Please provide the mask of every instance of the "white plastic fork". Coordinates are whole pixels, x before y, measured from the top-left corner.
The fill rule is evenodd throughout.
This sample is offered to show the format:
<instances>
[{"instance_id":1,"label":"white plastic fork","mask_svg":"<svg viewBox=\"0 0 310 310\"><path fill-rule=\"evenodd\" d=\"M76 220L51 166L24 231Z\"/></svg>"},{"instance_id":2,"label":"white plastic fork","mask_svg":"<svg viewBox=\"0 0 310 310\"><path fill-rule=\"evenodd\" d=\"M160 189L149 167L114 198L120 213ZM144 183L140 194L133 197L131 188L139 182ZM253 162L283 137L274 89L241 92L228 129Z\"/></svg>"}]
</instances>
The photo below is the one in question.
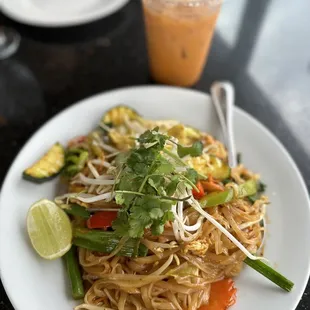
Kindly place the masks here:
<instances>
[{"instance_id":1,"label":"white plastic fork","mask_svg":"<svg viewBox=\"0 0 310 310\"><path fill-rule=\"evenodd\" d=\"M237 164L234 136L233 127L233 115L235 95L234 87L230 82L226 81L215 81L211 86L210 90L211 94L211 98L216 110L222 130L224 138L225 143L228 151L228 163L231 168L235 167Z\"/></svg>"}]
</instances>

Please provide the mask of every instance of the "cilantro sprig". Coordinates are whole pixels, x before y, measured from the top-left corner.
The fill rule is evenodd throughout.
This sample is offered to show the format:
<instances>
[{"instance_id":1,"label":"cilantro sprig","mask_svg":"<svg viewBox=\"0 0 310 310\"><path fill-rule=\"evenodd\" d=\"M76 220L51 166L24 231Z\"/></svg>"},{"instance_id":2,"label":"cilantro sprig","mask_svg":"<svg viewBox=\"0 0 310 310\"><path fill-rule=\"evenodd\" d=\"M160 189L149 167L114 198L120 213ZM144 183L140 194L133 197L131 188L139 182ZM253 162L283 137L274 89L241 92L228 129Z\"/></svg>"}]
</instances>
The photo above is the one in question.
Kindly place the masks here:
<instances>
[{"instance_id":1,"label":"cilantro sprig","mask_svg":"<svg viewBox=\"0 0 310 310\"><path fill-rule=\"evenodd\" d=\"M174 215L171 211L172 206L178 201L189 199L175 197L181 183L187 187L192 188L194 187L198 177L197 171L189 167L182 172L177 172L178 162L171 162L170 158L165 151L165 146L167 141L170 137L160 133L158 128L144 132L137 140L140 146L131 150L124 156L120 159L116 158L119 172L117 182L115 186L115 200L117 204L122 205L117 218L113 223L113 228L118 235L134 238L139 238L143 236L145 229L150 229L153 235L158 235L163 232L165 223L174 219ZM191 149L180 146L177 149L182 148L182 154L190 154L198 156L200 147L197 143ZM173 154L182 162L180 155Z\"/></svg>"}]
</instances>

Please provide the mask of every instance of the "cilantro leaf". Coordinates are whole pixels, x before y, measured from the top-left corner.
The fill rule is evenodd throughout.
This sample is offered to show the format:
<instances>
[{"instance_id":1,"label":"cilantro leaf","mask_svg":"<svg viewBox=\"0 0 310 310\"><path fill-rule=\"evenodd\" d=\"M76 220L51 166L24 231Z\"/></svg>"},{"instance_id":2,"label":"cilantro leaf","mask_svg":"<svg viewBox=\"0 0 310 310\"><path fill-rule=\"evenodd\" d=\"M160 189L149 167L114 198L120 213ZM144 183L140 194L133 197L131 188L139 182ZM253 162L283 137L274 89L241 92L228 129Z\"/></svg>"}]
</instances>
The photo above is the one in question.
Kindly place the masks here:
<instances>
[{"instance_id":1,"label":"cilantro leaf","mask_svg":"<svg viewBox=\"0 0 310 310\"><path fill-rule=\"evenodd\" d=\"M122 236L126 236L128 235L129 227L128 216L127 212L123 209L120 209L118 212L118 216L112 223L112 227L118 235Z\"/></svg>"},{"instance_id":2,"label":"cilantro leaf","mask_svg":"<svg viewBox=\"0 0 310 310\"><path fill-rule=\"evenodd\" d=\"M163 233L164 231L164 224L160 221L155 221L151 227L152 234L155 235L159 235Z\"/></svg>"},{"instance_id":3,"label":"cilantro leaf","mask_svg":"<svg viewBox=\"0 0 310 310\"><path fill-rule=\"evenodd\" d=\"M159 153L155 151L157 150L151 149L140 148L132 152L131 153L128 158L126 163L127 165L135 174L140 175L147 175L150 167L155 160Z\"/></svg>"},{"instance_id":4,"label":"cilantro leaf","mask_svg":"<svg viewBox=\"0 0 310 310\"><path fill-rule=\"evenodd\" d=\"M159 219L163 217L164 213L160 208L154 208L150 210L149 215L151 219Z\"/></svg>"},{"instance_id":5,"label":"cilantro leaf","mask_svg":"<svg viewBox=\"0 0 310 310\"><path fill-rule=\"evenodd\" d=\"M188 168L185 174L185 177L189 180L194 184L196 184L198 179L198 174L196 170L192 168Z\"/></svg>"},{"instance_id":6,"label":"cilantro leaf","mask_svg":"<svg viewBox=\"0 0 310 310\"><path fill-rule=\"evenodd\" d=\"M178 144L177 149L178 154L181 158L186 156L187 155L191 155L192 157L196 157L202 155L203 145L201 141L195 141L192 146L189 147L185 147Z\"/></svg>"},{"instance_id":7,"label":"cilantro leaf","mask_svg":"<svg viewBox=\"0 0 310 310\"><path fill-rule=\"evenodd\" d=\"M163 196L166 195L165 186L165 180L163 176L159 175L153 175L148 178L148 184L152 187L156 195L156 193ZM149 191L147 187L145 190L146 192L151 194L150 189Z\"/></svg>"},{"instance_id":8,"label":"cilantro leaf","mask_svg":"<svg viewBox=\"0 0 310 310\"><path fill-rule=\"evenodd\" d=\"M180 183L180 181L179 177L175 176L173 176L166 188L166 193L168 196L172 196L175 192L177 188L179 183Z\"/></svg>"},{"instance_id":9,"label":"cilantro leaf","mask_svg":"<svg viewBox=\"0 0 310 310\"><path fill-rule=\"evenodd\" d=\"M116 194L115 199L116 203L123 206L112 226L118 235L139 238L143 236L145 229L151 229L153 234L160 234L163 232L165 223L174 219L174 215L171 211L172 206L175 202L171 198L175 192L179 183L187 177L187 183L193 182L195 184L198 177L197 172L193 169L188 169L185 174L182 172L176 172L176 166L165 158L162 152L169 137L158 132L158 128L147 131L138 138L140 145L136 148L130 150L123 156L118 157L118 162L117 166L119 170L118 178L115 187ZM197 150L197 143L193 150Z\"/></svg>"},{"instance_id":10,"label":"cilantro leaf","mask_svg":"<svg viewBox=\"0 0 310 310\"><path fill-rule=\"evenodd\" d=\"M150 227L152 223L151 219L149 218L134 218L130 217L129 222L129 229L127 232L130 238L140 238L143 236L144 232L145 229Z\"/></svg>"},{"instance_id":11,"label":"cilantro leaf","mask_svg":"<svg viewBox=\"0 0 310 310\"><path fill-rule=\"evenodd\" d=\"M119 168L120 167L125 164L128 156L129 155L128 152L122 152L118 154L115 159L115 166Z\"/></svg>"},{"instance_id":12,"label":"cilantro leaf","mask_svg":"<svg viewBox=\"0 0 310 310\"><path fill-rule=\"evenodd\" d=\"M170 211L169 211L165 213L163 217L163 221L165 222L169 221L173 221L174 219L174 214Z\"/></svg>"},{"instance_id":13,"label":"cilantro leaf","mask_svg":"<svg viewBox=\"0 0 310 310\"><path fill-rule=\"evenodd\" d=\"M150 147L156 146L156 148L161 149L163 149L168 138L168 136L161 134L157 131L159 131L159 127L157 127L152 130L148 130L139 137L138 140L141 144L154 144Z\"/></svg>"},{"instance_id":14,"label":"cilantro leaf","mask_svg":"<svg viewBox=\"0 0 310 310\"><path fill-rule=\"evenodd\" d=\"M163 157L164 156L159 155L156 162L155 171L152 173L157 174L168 174L173 172L175 168L168 160Z\"/></svg>"}]
</instances>

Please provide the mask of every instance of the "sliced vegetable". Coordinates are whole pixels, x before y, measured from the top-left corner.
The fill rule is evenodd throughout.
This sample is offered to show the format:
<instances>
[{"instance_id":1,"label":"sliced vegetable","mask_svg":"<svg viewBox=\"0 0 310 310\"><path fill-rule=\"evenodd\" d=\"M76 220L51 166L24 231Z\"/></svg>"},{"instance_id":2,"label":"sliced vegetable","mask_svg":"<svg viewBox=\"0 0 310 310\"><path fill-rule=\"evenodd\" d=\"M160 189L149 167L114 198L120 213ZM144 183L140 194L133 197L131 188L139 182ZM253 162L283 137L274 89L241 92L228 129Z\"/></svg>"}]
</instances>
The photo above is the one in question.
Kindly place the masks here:
<instances>
[{"instance_id":1,"label":"sliced vegetable","mask_svg":"<svg viewBox=\"0 0 310 310\"><path fill-rule=\"evenodd\" d=\"M205 180L201 181L201 183L205 191L206 190L207 192L224 191L224 187L220 184L219 184L215 181L214 181L212 176L209 176L208 180Z\"/></svg>"},{"instance_id":2,"label":"sliced vegetable","mask_svg":"<svg viewBox=\"0 0 310 310\"><path fill-rule=\"evenodd\" d=\"M208 305L205 305L199 308L199 310L225 310L229 307L235 304L236 300L236 294L237 290L234 286L234 281L231 279L225 279L211 284L210 298L209 301Z\"/></svg>"},{"instance_id":3,"label":"sliced vegetable","mask_svg":"<svg viewBox=\"0 0 310 310\"><path fill-rule=\"evenodd\" d=\"M108 254L112 252L118 245L121 239L115 232L92 230L81 228L75 228L73 231L73 244L77 246L91 250L100 252ZM116 255L129 257L146 256L148 250L144 245L140 243L140 239L136 238L129 238L128 240Z\"/></svg>"},{"instance_id":4,"label":"sliced vegetable","mask_svg":"<svg viewBox=\"0 0 310 310\"><path fill-rule=\"evenodd\" d=\"M68 205L61 206L66 213L71 215L80 217L85 219L89 219L90 218L90 214L86 209L86 208L80 205L76 204L72 204Z\"/></svg>"},{"instance_id":5,"label":"sliced vegetable","mask_svg":"<svg viewBox=\"0 0 310 310\"><path fill-rule=\"evenodd\" d=\"M211 166L207 169L210 171L205 171L205 172L208 176L209 174L214 178L220 180L222 180L227 178L230 176L231 170L227 163L223 162L222 160L215 156L210 156L210 164Z\"/></svg>"},{"instance_id":6,"label":"sliced vegetable","mask_svg":"<svg viewBox=\"0 0 310 310\"><path fill-rule=\"evenodd\" d=\"M169 134L167 135L177 138L179 143L185 145L190 145L201 139L201 135L200 131L194 128L189 126L185 126L182 124L177 124L169 129L167 133Z\"/></svg>"},{"instance_id":7,"label":"sliced vegetable","mask_svg":"<svg viewBox=\"0 0 310 310\"><path fill-rule=\"evenodd\" d=\"M87 227L90 229L95 229L97 228L106 229L110 227L112 227L112 223L117 217L117 211L102 211L94 214L88 219L87 223Z\"/></svg>"},{"instance_id":8,"label":"sliced vegetable","mask_svg":"<svg viewBox=\"0 0 310 310\"><path fill-rule=\"evenodd\" d=\"M227 190L220 192L214 192L209 194L205 196L199 201L202 208L211 207L229 202L230 201L234 198L234 194L232 189L227 189ZM242 198L245 197L252 195L256 193L256 183L254 180L250 180L238 186L238 198Z\"/></svg>"},{"instance_id":9,"label":"sliced vegetable","mask_svg":"<svg viewBox=\"0 0 310 310\"><path fill-rule=\"evenodd\" d=\"M286 278L271 267L267 265L263 262L258 260L252 260L248 257L244 260L244 264L245 263L252 268L277 285L284 290L288 292L289 292L293 289L294 283Z\"/></svg>"},{"instance_id":10,"label":"sliced vegetable","mask_svg":"<svg viewBox=\"0 0 310 310\"><path fill-rule=\"evenodd\" d=\"M108 126L112 125L113 126L118 126L124 124L126 117L129 121L130 120L140 119L140 115L133 109L127 106L123 105L119 105L107 111L103 116L101 122L107 125Z\"/></svg>"},{"instance_id":11,"label":"sliced vegetable","mask_svg":"<svg viewBox=\"0 0 310 310\"><path fill-rule=\"evenodd\" d=\"M196 186L198 190L198 191L195 189L192 190L192 193L195 199L201 199L205 194L204 189L201 182L199 180L196 185Z\"/></svg>"},{"instance_id":12,"label":"sliced vegetable","mask_svg":"<svg viewBox=\"0 0 310 310\"><path fill-rule=\"evenodd\" d=\"M65 166L63 170L63 175L66 176L71 177L75 175L83 169L87 161L89 156L88 151L81 148L72 148L67 151L65 158Z\"/></svg>"},{"instance_id":13,"label":"sliced vegetable","mask_svg":"<svg viewBox=\"0 0 310 310\"><path fill-rule=\"evenodd\" d=\"M71 248L64 256L67 272L71 285L72 294L73 298L77 300L83 298L85 294L81 274L77 257L77 251L75 246L72 246Z\"/></svg>"},{"instance_id":14,"label":"sliced vegetable","mask_svg":"<svg viewBox=\"0 0 310 310\"><path fill-rule=\"evenodd\" d=\"M218 205L220 205L228 202L232 200L234 195L233 196L233 191L232 189L228 189L228 190L220 192L214 192L209 194L205 196L199 201L202 208L211 207Z\"/></svg>"},{"instance_id":15,"label":"sliced vegetable","mask_svg":"<svg viewBox=\"0 0 310 310\"><path fill-rule=\"evenodd\" d=\"M266 189L267 185L260 181L258 181L257 184L257 192L255 194L248 196L248 198L253 204L258 198L259 200L260 195L264 193Z\"/></svg>"},{"instance_id":16,"label":"sliced vegetable","mask_svg":"<svg viewBox=\"0 0 310 310\"><path fill-rule=\"evenodd\" d=\"M239 190L238 197L241 198L249 196L255 194L257 191L257 185L255 180L250 180L245 182L240 185L239 186Z\"/></svg>"},{"instance_id":17,"label":"sliced vegetable","mask_svg":"<svg viewBox=\"0 0 310 310\"><path fill-rule=\"evenodd\" d=\"M187 147L181 146L183 145L178 144L177 149L178 154L181 158L186 156L189 155L193 157L196 157L202 155L203 145L201 141L197 141L193 143L192 146Z\"/></svg>"},{"instance_id":18,"label":"sliced vegetable","mask_svg":"<svg viewBox=\"0 0 310 310\"><path fill-rule=\"evenodd\" d=\"M42 183L51 179L58 175L64 166L65 162L65 152L63 147L60 143L55 143L48 151L45 155L34 164L23 172L23 178L29 181L37 183Z\"/></svg>"}]
</instances>

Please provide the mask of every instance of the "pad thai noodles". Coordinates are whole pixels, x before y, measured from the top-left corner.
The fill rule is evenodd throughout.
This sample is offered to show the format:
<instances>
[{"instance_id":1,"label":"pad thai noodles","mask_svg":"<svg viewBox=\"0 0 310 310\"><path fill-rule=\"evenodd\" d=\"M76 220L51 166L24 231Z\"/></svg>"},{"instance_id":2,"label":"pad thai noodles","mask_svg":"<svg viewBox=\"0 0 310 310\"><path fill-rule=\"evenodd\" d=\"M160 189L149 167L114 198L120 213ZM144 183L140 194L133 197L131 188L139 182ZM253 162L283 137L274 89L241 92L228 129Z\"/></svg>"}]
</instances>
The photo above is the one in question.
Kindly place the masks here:
<instances>
[{"instance_id":1,"label":"pad thai noodles","mask_svg":"<svg viewBox=\"0 0 310 310\"><path fill-rule=\"evenodd\" d=\"M70 219L72 232L69 246L60 254L65 260L74 298L83 300L74 310L140 310L144 309L213 310L226 310L236 302L236 293L233 278L241 272L245 263L285 290L290 291L294 284L271 268L261 256L266 226L264 221L269 200L264 194L265 186L260 180L260 176L246 168L240 161L237 167L231 169L228 165L227 152L223 144L210 135L177 121L167 120L155 121L142 118L137 112L126 106L118 106L105 113L96 129L86 135L71 139L65 149L58 143L38 162L24 171L24 178L41 183L61 172L61 182L65 189L52 203ZM33 245L42 257L35 243L32 239Z\"/></svg>"}]
</instances>

